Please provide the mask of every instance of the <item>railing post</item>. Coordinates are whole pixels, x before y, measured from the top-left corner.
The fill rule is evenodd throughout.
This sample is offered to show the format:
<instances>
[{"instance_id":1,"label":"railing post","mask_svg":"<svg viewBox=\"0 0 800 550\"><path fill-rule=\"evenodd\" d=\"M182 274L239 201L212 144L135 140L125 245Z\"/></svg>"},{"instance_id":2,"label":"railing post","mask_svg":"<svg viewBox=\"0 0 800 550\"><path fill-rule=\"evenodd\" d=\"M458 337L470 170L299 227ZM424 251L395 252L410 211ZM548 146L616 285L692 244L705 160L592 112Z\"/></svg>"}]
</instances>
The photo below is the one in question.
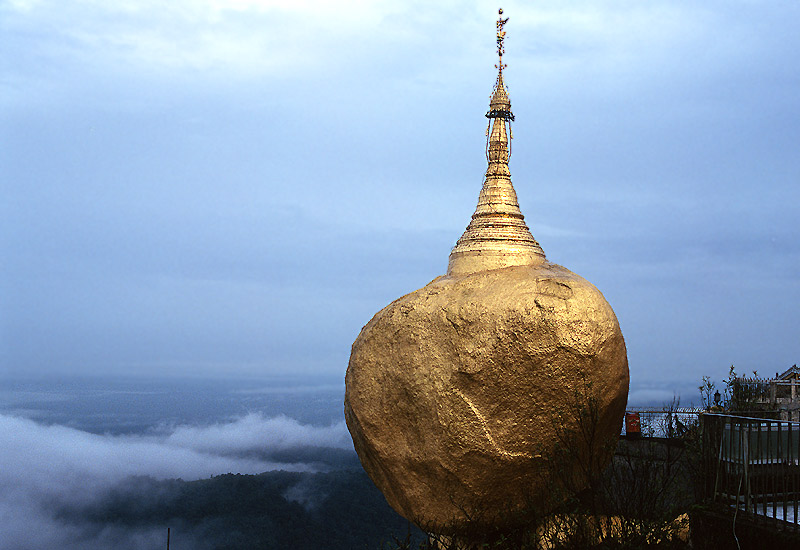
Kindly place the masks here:
<instances>
[{"instance_id":1,"label":"railing post","mask_svg":"<svg viewBox=\"0 0 800 550\"><path fill-rule=\"evenodd\" d=\"M750 439L752 427L748 421L746 430L740 430L740 442L741 440L740 454L743 458L743 480L744 501L745 511L750 511L752 507L750 487L749 469L750 457Z\"/></svg>"}]
</instances>

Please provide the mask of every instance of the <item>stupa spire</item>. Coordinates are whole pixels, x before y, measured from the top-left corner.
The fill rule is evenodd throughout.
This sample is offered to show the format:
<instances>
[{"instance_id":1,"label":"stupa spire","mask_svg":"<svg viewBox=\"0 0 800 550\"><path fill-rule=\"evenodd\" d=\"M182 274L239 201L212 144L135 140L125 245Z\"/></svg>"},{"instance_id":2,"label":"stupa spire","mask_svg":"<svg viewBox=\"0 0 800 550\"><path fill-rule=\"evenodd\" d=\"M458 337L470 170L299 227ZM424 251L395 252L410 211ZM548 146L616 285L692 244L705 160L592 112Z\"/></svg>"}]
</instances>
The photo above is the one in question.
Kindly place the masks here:
<instances>
[{"instance_id":1,"label":"stupa spire","mask_svg":"<svg viewBox=\"0 0 800 550\"><path fill-rule=\"evenodd\" d=\"M545 261L545 254L525 224L512 183L508 164L510 155L509 141L512 137L510 125L514 119L508 94L503 81L503 70L507 67L503 62L505 32L504 27L508 20L500 8L497 29L498 74L486 116L490 120L487 132L487 156L488 166L476 209L467 228L450 254L447 275L467 274L474 272L511 266L540 264Z\"/></svg>"}]
</instances>

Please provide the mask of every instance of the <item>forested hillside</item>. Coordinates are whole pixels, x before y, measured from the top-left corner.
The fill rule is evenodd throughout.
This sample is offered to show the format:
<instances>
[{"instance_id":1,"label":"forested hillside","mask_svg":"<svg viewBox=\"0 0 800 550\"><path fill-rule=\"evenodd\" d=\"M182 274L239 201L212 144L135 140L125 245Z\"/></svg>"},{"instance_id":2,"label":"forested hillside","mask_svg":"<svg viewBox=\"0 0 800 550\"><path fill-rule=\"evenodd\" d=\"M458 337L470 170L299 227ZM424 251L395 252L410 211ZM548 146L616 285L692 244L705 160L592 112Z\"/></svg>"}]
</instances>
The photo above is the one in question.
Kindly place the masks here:
<instances>
[{"instance_id":1,"label":"forested hillside","mask_svg":"<svg viewBox=\"0 0 800 550\"><path fill-rule=\"evenodd\" d=\"M165 543L167 527L171 529L170 550L193 549L266 549L289 548L296 550L324 548L328 550L377 549L397 537L403 539L410 533L417 540L424 536L389 507L380 493L359 468L322 473L270 472L258 475L226 474L198 481L158 480L146 477L132 478L83 505L66 507L57 510L58 517L67 524L89 531L114 529L132 532L163 529Z\"/></svg>"}]
</instances>

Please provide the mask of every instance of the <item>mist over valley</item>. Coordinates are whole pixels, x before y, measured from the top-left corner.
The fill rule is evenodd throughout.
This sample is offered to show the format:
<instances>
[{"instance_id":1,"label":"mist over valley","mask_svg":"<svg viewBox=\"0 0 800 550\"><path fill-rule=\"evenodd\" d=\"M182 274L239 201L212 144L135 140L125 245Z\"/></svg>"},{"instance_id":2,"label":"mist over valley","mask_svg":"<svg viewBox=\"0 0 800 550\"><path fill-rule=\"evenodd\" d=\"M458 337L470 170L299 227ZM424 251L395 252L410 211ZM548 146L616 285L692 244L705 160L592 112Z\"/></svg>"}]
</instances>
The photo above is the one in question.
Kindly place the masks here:
<instances>
[{"instance_id":1,"label":"mist over valley","mask_svg":"<svg viewBox=\"0 0 800 550\"><path fill-rule=\"evenodd\" d=\"M274 548L291 543L295 548L352 548L352 544L374 548L396 536L404 538L412 527L393 512L360 467L341 414L343 387L334 383L307 384L300 380L243 381L100 378L27 379L19 377L0 383L0 518L3 526L0 549L81 548L149 548L165 546L167 527L171 528L171 548Z\"/></svg>"}]
</instances>

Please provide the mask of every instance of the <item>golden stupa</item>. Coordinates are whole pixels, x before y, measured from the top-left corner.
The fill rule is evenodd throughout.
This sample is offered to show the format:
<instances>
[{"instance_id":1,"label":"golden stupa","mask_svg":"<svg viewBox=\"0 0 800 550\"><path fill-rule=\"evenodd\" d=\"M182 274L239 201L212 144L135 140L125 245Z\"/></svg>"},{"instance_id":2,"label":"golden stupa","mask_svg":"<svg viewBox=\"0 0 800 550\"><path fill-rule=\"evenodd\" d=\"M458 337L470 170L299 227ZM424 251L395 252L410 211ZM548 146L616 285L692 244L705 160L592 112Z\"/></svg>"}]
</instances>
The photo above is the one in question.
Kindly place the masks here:
<instances>
[{"instance_id":1,"label":"golden stupa","mask_svg":"<svg viewBox=\"0 0 800 550\"><path fill-rule=\"evenodd\" d=\"M487 152L488 166L474 215L450 255L447 274L384 307L363 328L354 343L346 376L345 418L362 465L389 502L401 514L429 532L459 535L477 527L503 528L536 508L536 514L548 510L561 493L552 474L556 469L570 477L579 476L585 459L597 466L611 458L609 443L618 436L626 403L629 377L625 344L613 310L595 286L563 267L550 263L524 221L510 177L509 156L510 123L514 119L503 79L504 23L501 10L497 24L498 74L490 104ZM578 412L587 399L597 408L593 417L593 451L579 442L566 463L557 448L564 435L581 428Z\"/></svg>"},{"instance_id":2,"label":"golden stupa","mask_svg":"<svg viewBox=\"0 0 800 550\"><path fill-rule=\"evenodd\" d=\"M486 117L490 119L490 127L487 131L487 154L488 166L476 210L468 227L451 252L447 275L457 275L512 266L542 264L545 260L545 254L525 223L512 182L508 163L510 156L509 140L511 136L510 122L514 120L509 97L503 81L504 26L508 19L503 19L501 9L501 18L497 21L498 64L498 74Z\"/></svg>"}]
</instances>

